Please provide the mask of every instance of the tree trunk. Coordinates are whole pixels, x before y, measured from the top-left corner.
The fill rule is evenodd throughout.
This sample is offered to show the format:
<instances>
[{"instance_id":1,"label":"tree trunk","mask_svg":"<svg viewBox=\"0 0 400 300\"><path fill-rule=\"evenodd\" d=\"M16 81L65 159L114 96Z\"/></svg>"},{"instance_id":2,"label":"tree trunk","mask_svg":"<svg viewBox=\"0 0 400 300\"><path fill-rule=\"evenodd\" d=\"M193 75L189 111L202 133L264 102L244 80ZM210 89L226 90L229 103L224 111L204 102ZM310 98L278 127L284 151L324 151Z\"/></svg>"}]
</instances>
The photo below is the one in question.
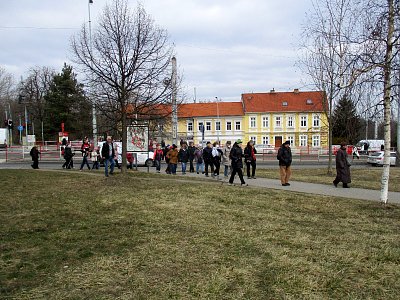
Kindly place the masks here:
<instances>
[{"instance_id":1,"label":"tree trunk","mask_svg":"<svg viewBox=\"0 0 400 300\"><path fill-rule=\"evenodd\" d=\"M127 114L126 109L122 109L122 153L121 173L124 174L126 173L127 169L127 158L126 160L127 154Z\"/></svg>"},{"instance_id":2,"label":"tree trunk","mask_svg":"<svg viewBox=\"0 0 400 300\"><path fill-rule=\"evenodd\" d=\"M390 132L391 124L391 103L390 99L391 93L391 68L393 52L393 45L394 23L394 11L393 0L388 0L389 13L388 22L387 41L385 57L384 70L384 137L385 141L384 152L384 156L383 169L381 181L381 191L380 200L386 205L388 201L388 187L390 171L390 142L391 136Z\"/></svg>"}]
</instances>

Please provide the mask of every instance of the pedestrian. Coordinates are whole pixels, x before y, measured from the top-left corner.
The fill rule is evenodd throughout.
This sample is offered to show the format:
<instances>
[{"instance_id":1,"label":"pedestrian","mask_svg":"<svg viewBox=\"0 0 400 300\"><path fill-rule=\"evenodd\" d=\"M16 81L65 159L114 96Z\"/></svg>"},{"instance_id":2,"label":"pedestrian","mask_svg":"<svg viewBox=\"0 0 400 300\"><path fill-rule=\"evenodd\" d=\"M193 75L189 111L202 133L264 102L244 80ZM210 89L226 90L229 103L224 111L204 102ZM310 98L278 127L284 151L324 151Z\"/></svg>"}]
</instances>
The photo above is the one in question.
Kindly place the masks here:
<instances>
[{"instance_id":1,"label":"pedestrian","mask_svg":"<svg viewBox=\"0 0 400 300\"><path fill-rule=\"evenodd\" d=\"M92 170L96 169L97 171L99 168L99 157L100 159L99 147L98 147L91 152L92 169Z\"/></svg>"},{"instance_id":2,"label":"pedestrian","mask_svg":"<svg viewBox=\"0 0 400 300\"><path fill-rule=\"evenodd\" d=\"M41 153L37 148L36 146L33 146L30 151L30 155L32 158L33 163L32 163L31 167L34 169L39 169L39 165L38 167L39 161L39 156Z\"/></svg>"},{"instance_id":3,"label":"pedestrian","mask_svg":"<svg viewBox=\"0 0 400 300\"><path fill-rule=\"evenodd\" d=\"M65 161L64 166L63 164L63 169L65 164L66 169L72 169L73 167L73 157L75 154L72 150L72 145L69 141L65 148L64 153L64 157Z\"/></svg>"},{"instance_id":4,"label":"pedestrian","mask_svg":"<svg viewBox=\"0 0 400 300\"><path fill-rule=\"evenodd\" d=\"M201 145L199 145L198 148L196 148L194 156L195 156L196 162L196 172L198 175L200 170L204 175L204 169L203 154L203 150Z\"/></svg>"},{"instance_id":5,"label":"pedestrian","mask_svg":"<svg viewBox=\"0 0 400 300\"><path fill-rule=\"evenodd\" d=\"M247 178L249 179L254 178L252 179L256 179L255 175L256 167L256 158L255 154L257 154L257 152L254 146L254 143L251 139L247 144L247 145L244 151L244 155L246 163L247 173ZM250 166L252 170L250 175Z\"/></svg>"},{"instance_id":6,"label":"pedestrian","mask_svg":"<svg viewBox=\"0 0 400 300\"><path fill-rule=\"evenodd\" d=\"M352 155L354 161L354 158L360 159L360 156L358 150L356 146L353 146Z\"/></svg>"},{"instance_id":7,"label":"pedestrian","mask_svg":"<svg viewBox=\"0 0 400 300\"><path fill-rule=\"evenodd\" d=\"M203 159L205 166L205 176L208 177L209 177L208 172L208 168L210 165L212 177L214 177L214 168L212 151L212 149L213 151L211 142L208 141L205 148L203 150Z\"/></svg>"},{"instance_id":8,"label":"pedestrian","mask_svg":"<svg viewBox=\"0 0 400 300\"><path fill-rule=\"evenodd\" d=\"M351 183L350 166L350 164L348 158L346 143L344 142L343 142L339 145L341 146L339 150L337 151L336 156L336 170L337 174L335 179L333 182L334 186L337 187L339 182L343 182L343 188L349 188L348 184Z\"/></svg>"},{"instance_id":9,"label":"pedestrian","mask_svg":"<svg viewBox=\"0 0 400 300\"><path fill-rule=\"evenodd\" d=\"M87 137L85 137L81 146L82 158L82 162L80 168L80 170L81 172L85 164L88 168L89 170L91 169L89 163L88 164L88 159L90 151L90 146L89 141Z\"/></svg>"},{"instance_id":10,"label":"pedestrian","mask_svg":"<svg viewBox=\"0 0 400 300\"><path fill-rule=\"evenodd\" d=\"M165 158L166 166L167 164L166 171L165 169L166 174L170 174L171 172L170 173L169 157L168 159L167 154L172 147L169 145L167 145L163 150L163 154Z\"/></svg>"},{"instance_id":11,"label":"pedestrian","mask_svg":"<svg viewBox=\"0 0 400 300\"><path fill-rule=\"evenodd\" d=\"M194 163L196 147L195 147L193 142L189 142L188 153L189 151L189 158L190 168L189 172L192 173L194 172Z\"/></svg>"},{"instance_id":12,"label":"pedestrian","mask_svg":"<svg viewBox=\"0 0 400 300\"><path fill-rule=\"evenodd\" d=\"M110 173L111 175L114 173L115 161L115 151L114 144L112 141L112 137L107 135L107 139L102 148L101 155L104 161L105 171L105 176L108 177ZM110 172L108 172L108 169L110 165Z\"/></svg>"},{"instance_id":13,"label":"pedestrian","mask_svg":"<svg viewBox=\"0 0 400 300\"><path fill-rule=\"evenodd\" d=\"M224 177L227 178L230 174L232 170L231 162L230 157L231 145L231 141L227 141L222 151L222 163L224 166Z\"/></svg>"},{"instance_id":14,"label":"pedestrian","mask_svg":"<svg viewBox=\"0 0 400 300\"><path fill-rule=\"evenodd\" d=\"M174 143L171 148L168 152L166 157L169 159L169 165L170 171L172 175L176 175L177 165L178 161L178 157L179 153L178 152L177 147Z\"/></svg>"},{"instance_id":15,"label":"pedestrian","mask_svg":"<svg viewBox=\"0 0 400 300\"><path fill-rule=\"evenodd\" d=\"M161 145L159 144L157 144L156 149L154 152L153 156L153 160L155 164L156 168L156 172L159 173L160 173L161 167L161 162L164 157L164 152L161 148Z\"/></svg>"},{"instance_id":16,"label":"pedestrian","mask_svg":"<svg viewBox=\"0 0 400 300\"><path fill-rule=\"evenodd\" d=\"M290 141L285 141L281 146L278 151L277 158L279 160L280 174L280 178L282 186L290 186L289 180L292 172L291 171L292 155L290 147Z\"/></svg>"},{"instance_id":17,"label":"pedestrian","mask_svg":"<svg viewBox=\"0 0 400 300\"><path fill-rule=\"evenodd\" d=\"M131 169L132 171L133 167L134 157L132 152L127 152L126 156L127 160L127 169Z\"/></svg>"},{"instance_id":18,"label":"pedestrian","mask_svg":"<svg viewBox=\"0 0 400 300\"><path fill-rule=\"evenodd\" d=\"M184 143L179 151L178 156L179 160L181 163L182 171L182 175L185 175L186 173L186 169L187 163L189 160L189 152L187 148L187 144L185 143Z\"/></svg>"},{"instance_id":19,"label":"pedestrian","mask_svg":"<svg viewBox=\"0 0 400 300\"><path fill-rule=\"evenodd\" d=\"M243 163L242 159L244 155L243 156L243 151L241 147L242 141L243 140L239 139L234 143L230 152L230 156L232 169L231 175L229 181L229 185L233 185L234 180L236 173L237 173L241 182L241 186L247 186L246 182L244 181L242 169L243 167Z\"/></svg>"},{"instance_id":20,"label":"pedestrian","mask_svg":"<svg viewBox=\"0 0 400 300\"><path fill-rule=\"evenodd\" d=\"M214 142L213 145L212 152L214 168L214 178L215 176L218 180L219 178L219 174L221 161L222 151L223 150L219 149L219 144L218 142Z\"/></svg>"}]
</instances>

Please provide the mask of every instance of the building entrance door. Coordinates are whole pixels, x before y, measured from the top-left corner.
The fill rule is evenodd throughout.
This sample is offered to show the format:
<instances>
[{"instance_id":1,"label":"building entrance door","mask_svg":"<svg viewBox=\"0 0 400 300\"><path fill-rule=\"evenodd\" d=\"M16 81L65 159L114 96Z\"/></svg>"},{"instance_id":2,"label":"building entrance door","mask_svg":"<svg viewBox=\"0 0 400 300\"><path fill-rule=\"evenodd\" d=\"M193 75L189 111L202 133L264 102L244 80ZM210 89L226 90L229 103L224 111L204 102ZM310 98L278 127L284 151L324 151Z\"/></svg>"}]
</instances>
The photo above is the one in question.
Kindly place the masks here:
<instances>
[{"instance_id":1,"label":"building entrance door","mask_svg":"<svg viewBox=\"0 0 400 300\"><path fill-rule=\"evenodd\" d=\"M279 148L282 144L282 140L283 140L282 136L275 136L275 148Z\"/></svg>"}]
</instances>

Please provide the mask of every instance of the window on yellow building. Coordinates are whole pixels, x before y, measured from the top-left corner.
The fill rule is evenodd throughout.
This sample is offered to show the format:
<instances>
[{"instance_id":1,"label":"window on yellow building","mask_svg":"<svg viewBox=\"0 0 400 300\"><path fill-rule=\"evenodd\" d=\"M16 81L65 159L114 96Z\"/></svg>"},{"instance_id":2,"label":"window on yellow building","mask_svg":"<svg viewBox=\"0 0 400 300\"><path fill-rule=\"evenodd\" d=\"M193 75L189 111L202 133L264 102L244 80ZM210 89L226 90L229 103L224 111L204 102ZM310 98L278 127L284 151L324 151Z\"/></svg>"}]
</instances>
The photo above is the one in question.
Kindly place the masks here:
<instances>
[{"instance_id":1,"label":"window on yellow building","mask_svg":"<svg viewBox=\"0 0 400 300\"><path fill-rule=\"evenodd\" d=\"M313 127L320 127L320 119L319 115L313 115Z\"/></svg>"},{"instance_id":2,"label":"window on yellow building","mask_svg":"<svg viewBox=\"0 0 400 300\"><path fill-rule=\"evenodd\" d=\"M241 122L240 121L236 121L235 124L235 129L236 131L240 131L241 129Z\"/></svg>"},{"instance_id":3,"label":"window on yellow building","mask_svg":"<svg viewBox=\"0 0 400 300\"><path fill-rule=\"evenodd\" d=\"M206 122L206 131L211 131L211 122Z\"/></svg>"},{"instance_id":4,"label":"window on yellow building","mask_svg":"<svg viewBox=\"0 0 400 300\"><path fill-rule=\"evenodd\" d=\"M268 128L269 126L269 117L267 116L263 116L262 121L262 127L264 128Z\"/></svg>"},{"instance_id":5,"label":"window on yellow building","mask_svg":"<svg viewBox=\"0 0 400 300\"><path fill-rule=\"evenodd\" d=\"M307 135L300 135L299 141L300 143L300 147L306 147L307 145Z\"/></svg>"},{"instance_id":6,"label":"window on yellow building","mask_svg":"<svg viewBox=\"0 0 400 300\"><path fill-rule=\"evenodd\" d=\"M199 122L198 125L198 131L200 131L201 132L204 125L204 123L203 122Z\"/></svg>"},{"instance_id":7,"label":"window on yellow building","mask_svg":"<svg viewBox=\"0 0 400 300\"><path fill-rule=\"evenodd\" d=\"M215 123L216 131L220 131L221 129L221 122L220 121L216 121Z\"/></svg>"},{"instance_id":8,"label":"window on yellow building","mask_svg":"<svg viewBox=\"0 0 400 300\"><path fill-rule=\"evenodd\" d=\"M303 127L307 127L307 116L301 116L300 119L300 126Z\"/></svg>"},{"instance_id":9,"label":"window on yellow building","mask_svg":"<svg viewBox=\"0 0 400 300\"><path fill-rule=\"evenodd\" d=\"M256 128L256 117L250 117L250 128Z\"/></svg>"},{"instance_id":10,"label":"window on yellow building","mask_svg":"<svg viewBox=\"0 0 400 300\"><path fill-rule=\"evenodd\" d=\"M187 125L187 130L188 132L192 132L193 130L193 122L188 122Z\"/></svg>"},{"instance_id":11,"label":"window on yellow building","mask_svg":"<svg viewBox=\"0 0 400 300\"><path fill-rule=\"evenodd\" d=\"M262 139L262 143L265 145L269 144L269 137L267 136L263 136Z\"/></svg>"},{"instance_id":12,"label":"window on yellow building","mask_svg":"<svg viewBox=\"0 0 400 300\"><path fill-rule=\"evenodd\" d=\"M256 140L257 142L257 138L255 136L251 136L250 139L251 140L252 140L254 144L257 144Z\"/></svg>"},{"instance_id":13,"label":"window on yellow building","mask_svg":"<svg viewBox=\"0 0 400 300\"><path fill-rule=\"evenodd\" d=\"M282 117L280 116L276 116L275 119L275 127L282 127Z\"/></svg>"},{"instance_id":14,"label":"window on yellow building","mask_svg":"<svg viewBox=\"0 0 400 300\"><path fill-rule=\"evenodd\" d=\"M227 131L231 131L232 129L232 122L231 121L227 121L226 124L226 129Z\"/></svg>"},{"instance_id":15,"label":"window on yellow building","mask_svg":"<svg viewBox=\"0 0 400 300\"><path fill-rule=\"evenodd\" d=\"M320 147L320 136L318 135L313 135L312 140L313 147Z\"/></svg>"},{"instance_id":16,"label":"window on yellow building","mask_svg":"<svg viewBox=\"0 0 400 300\"><path fill-rule=\"evenodd\" d=\"M292 128L294 127L294 117L292 116L288 116L287 121L287 127Z\"/></svg>"}]
</instances>

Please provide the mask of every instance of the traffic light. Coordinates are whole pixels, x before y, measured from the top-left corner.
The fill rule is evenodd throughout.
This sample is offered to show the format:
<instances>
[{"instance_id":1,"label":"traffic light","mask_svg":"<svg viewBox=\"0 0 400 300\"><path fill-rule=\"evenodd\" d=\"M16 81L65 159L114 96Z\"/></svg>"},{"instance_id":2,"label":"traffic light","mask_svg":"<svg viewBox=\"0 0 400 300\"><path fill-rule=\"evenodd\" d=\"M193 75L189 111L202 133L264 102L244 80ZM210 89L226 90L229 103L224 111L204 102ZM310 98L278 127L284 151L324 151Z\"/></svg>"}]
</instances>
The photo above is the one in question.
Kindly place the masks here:
<instances>
[{"instance_id":1,"label":"traffic light","mask_svg":"<svg viewBox=\"0 0 400 300\"><path fill-rule=\"evenodd\" d=\"M8 121L8 125L7 123L9 129L13 129L13 122L10 118Z\"/></svg>"}]
</instances>

